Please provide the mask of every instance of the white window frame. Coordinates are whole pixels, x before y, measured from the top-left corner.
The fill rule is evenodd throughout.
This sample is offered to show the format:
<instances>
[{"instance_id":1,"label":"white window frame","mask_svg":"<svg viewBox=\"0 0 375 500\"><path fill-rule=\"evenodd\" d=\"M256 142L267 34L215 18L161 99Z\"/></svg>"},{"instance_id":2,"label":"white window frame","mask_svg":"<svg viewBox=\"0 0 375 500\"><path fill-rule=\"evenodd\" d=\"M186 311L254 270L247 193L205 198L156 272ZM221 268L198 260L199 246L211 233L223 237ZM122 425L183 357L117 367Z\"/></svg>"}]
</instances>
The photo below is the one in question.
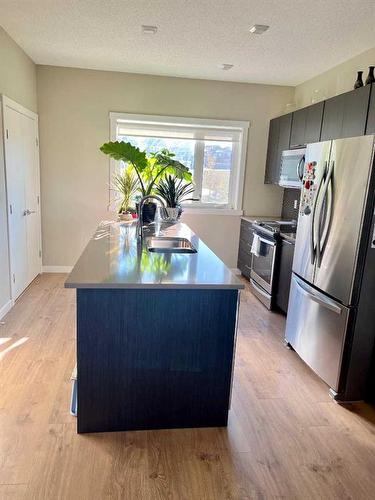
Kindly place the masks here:
<instances>
[{"instance_id":1,"label":"white window frame","mask_svg":"<svg viewBox=\"0 0 375 500\"><path fill-rule=\"evenodd\" d=\"M117 112L109 112L110 124L110 141L117 141L117 125L118 121L122 121L130 123L155 124L188 126L205 128L210 127L227 130L234 130L239 133L240 139L238 143L233 143L233 161L232 165L233 171L230 176L229 201L229 205L217 205L210 203L192 202L183 206L185 213L195 213L230 215L243 215L242 204L245 173L248 132L251 123L247 121L222 120L197 118L125 113ZM203 141L196 141L195 158L200 157L204 154L204 146ZM117 161L110 159L110 178L115 171ZM195 177L195 181L199 183L202 182L200 178Z\"/></svg>"}]
</instances>

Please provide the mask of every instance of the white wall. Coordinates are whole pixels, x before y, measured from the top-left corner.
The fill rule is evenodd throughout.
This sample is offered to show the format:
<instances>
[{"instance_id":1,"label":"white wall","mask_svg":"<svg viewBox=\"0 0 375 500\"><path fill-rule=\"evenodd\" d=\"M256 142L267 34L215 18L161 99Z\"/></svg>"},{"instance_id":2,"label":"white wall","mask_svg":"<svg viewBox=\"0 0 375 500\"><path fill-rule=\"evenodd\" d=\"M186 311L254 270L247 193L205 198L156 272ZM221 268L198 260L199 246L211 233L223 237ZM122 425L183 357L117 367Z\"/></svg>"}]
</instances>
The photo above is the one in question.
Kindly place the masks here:
<instances>
[{"instance_id":1,"label":"white wall","mask_svg":"<svg viewBox=\"0 0 375 500\"><path fill-rule=\"evenodd\" d=\"M223 119L246 120L251 122L249 135L244 196L244 209L248 215L280 215L282 190L275 186L267 186L263 184L269 120L281 113L293 96L294 89L290 87L245 84L109 72L45 66L39 66L37 70L40 138L43 247L43 265L48 266L68 266L74 264L100 219L107 218L109 160L99 150L100 145L109 139L109 111ZM240 217L228 216L204 216L184 215L192 227L218 254L230 267L236 267Z\"/></svg>"},{"instance_id":2,"label":"white wall","mask_svg":"<svg viewBox=\"0 0 375 500\"><path fill-rule=\"evenodd\" d=\"M362 53L335 67L299 85L295 89L295 101L298 108L311 104L311 99L315 90L319 90L323 100L342 93L352 90L357 76L357 71L364 71L363 77L364 82L368 72L368 66L375 65L375 47L363 53Z\"/></svg>"},{"instance_id":3,"label":"white wall","mask_svg":"<svg viewBox=\"0 0 375 500\"><path fill-rule=\"evenodd\" d=\"M36 78L36 68L34 64L16 43L8 36L4 30L0 26L0 93L9 97L33 111L37 111ZM0 316L10 300L9 268L8 249L5 186L4 164L2 135L2 128L0 122Z\"/></svg>"}]
</instances>

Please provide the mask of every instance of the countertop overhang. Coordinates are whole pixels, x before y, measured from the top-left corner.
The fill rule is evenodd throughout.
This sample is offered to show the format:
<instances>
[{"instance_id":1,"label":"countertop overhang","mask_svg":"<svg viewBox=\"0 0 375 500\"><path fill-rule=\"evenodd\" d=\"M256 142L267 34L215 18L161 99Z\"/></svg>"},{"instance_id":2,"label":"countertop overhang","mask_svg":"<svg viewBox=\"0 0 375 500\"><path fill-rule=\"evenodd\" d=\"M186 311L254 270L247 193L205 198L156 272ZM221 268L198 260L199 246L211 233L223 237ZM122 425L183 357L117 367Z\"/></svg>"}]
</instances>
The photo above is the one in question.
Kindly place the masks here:
<instances>
[{"instance_id":1,"label":"countertop overhang","mask_svg":"<svg viewBox=\"0 0 375 500\"><path fill-rule=\"evenodd\" d=\"M129 289L133 288L140 289L243 289L244 285L201 239L185 223L155 223L146 228L142 243L136 236L136 224L109 221L101 223L81 255L65 283L66 288L88 289L90 288ZM166 253L155 253L149 252L146 246L146 239L152 236L163 236L184 237L191 241L197 252L192 254Z\"/></svg>"}]
</instances>

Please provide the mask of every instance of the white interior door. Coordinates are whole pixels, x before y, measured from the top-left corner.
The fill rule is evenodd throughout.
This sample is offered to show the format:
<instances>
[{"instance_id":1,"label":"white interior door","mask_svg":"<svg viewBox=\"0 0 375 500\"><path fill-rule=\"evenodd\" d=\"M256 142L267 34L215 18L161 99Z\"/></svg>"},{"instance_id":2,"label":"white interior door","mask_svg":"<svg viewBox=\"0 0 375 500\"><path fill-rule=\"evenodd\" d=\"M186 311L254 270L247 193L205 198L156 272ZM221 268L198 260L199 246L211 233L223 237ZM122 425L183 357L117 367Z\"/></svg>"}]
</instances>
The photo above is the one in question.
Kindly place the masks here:
<instances>
[{"instance_id":1,"label":"white interior door","mask_svg":"<svg viewBox=\"0 0 375 500\"><path fill-rule=\"evenodd\" d=\"M3 110L7 197L8 215L9 245L12 299L15 300L41 271L41 246L39 177L38 130L37 115L27 110L7 98L3 97Z\"/></svg>"},{"instance_id":2,"label":"white interior door","mask_svg":"<svg viewBox=\"0 0 375 500\"><path fill-rule=\"evenodd\" d=\"M25 184L26 220L28 267L28 284L41 272L41 250L40 205L40 198L39 193L40 189L39 170L38 140L37 122L27 117L23 121L23 135L26 161L25 164Z\"/></svg>"}]
</instances>

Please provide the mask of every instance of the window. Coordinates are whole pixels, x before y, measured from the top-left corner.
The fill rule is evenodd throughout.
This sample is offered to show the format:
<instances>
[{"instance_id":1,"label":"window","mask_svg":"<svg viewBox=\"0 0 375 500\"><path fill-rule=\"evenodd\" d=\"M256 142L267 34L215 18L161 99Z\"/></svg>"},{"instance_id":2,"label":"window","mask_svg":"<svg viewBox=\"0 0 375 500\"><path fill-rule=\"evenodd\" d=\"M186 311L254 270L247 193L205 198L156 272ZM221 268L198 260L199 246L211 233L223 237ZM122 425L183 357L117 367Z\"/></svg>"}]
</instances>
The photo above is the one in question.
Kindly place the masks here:
<instances>
[{"instance_id":1,"label":"window","mask_svg":"<svg viewBox=\"0 0 375 500\"><path fill-rule=\"evenodd\" d=\"M111 129L111 140L126 141L149 153L158 151L165 148L174 153L177 159L190 168L196 188L193 196L200 201L186 202L184 208L239 211L241 209L248 126L248 122L237 122L222 120L212 120L125 114L119 113L110 113ZM111 168L115 167L114 161Z\"/></svg>"}]
</instances>

